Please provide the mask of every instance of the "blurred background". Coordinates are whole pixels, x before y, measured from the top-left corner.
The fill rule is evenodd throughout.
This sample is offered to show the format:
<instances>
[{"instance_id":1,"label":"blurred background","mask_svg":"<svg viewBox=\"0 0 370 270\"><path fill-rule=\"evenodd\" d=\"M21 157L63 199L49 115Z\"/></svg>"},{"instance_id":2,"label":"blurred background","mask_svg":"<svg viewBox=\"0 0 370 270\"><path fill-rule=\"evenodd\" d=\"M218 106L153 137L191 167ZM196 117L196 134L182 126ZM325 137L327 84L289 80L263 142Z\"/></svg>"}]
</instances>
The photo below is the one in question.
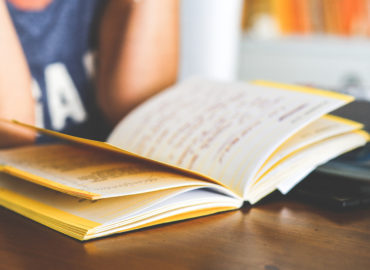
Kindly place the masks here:
<instances>
[{"instance_id":1,"label":"blurred background","mask_svg":"<svg viewBox=\"0 0 370 270\"><path fill-rule=\"evenodd\" d=\"M351 94L359 99L370 100L370 0L187 0L181 2L181 53L180 80L194 75L223 80L249 80L260 79L307 85L324 88Z\"/></svg>"}]
</instances>

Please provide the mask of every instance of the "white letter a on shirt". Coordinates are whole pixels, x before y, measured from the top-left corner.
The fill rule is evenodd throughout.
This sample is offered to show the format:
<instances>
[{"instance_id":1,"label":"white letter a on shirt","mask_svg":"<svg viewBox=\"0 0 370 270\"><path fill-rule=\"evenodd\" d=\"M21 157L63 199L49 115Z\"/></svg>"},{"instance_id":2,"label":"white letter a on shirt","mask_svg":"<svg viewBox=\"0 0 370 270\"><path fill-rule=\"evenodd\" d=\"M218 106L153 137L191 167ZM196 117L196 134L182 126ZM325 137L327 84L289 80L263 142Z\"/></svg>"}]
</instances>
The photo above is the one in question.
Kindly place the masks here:
<instances>
[{"instance_id":1,"label":"white letter a on shirt","mask_svg":"<svg viewBox=\"0 0 370 270\"><path fill-rule=\"evenodd\" d=\"M53 129L60 130L64 128L68 117L78 123L82 122L86 119L87 115L76 88L65 66L59 62L46 67L45 72L45 78L51 122Z\"/></svg>"}]
</instances>

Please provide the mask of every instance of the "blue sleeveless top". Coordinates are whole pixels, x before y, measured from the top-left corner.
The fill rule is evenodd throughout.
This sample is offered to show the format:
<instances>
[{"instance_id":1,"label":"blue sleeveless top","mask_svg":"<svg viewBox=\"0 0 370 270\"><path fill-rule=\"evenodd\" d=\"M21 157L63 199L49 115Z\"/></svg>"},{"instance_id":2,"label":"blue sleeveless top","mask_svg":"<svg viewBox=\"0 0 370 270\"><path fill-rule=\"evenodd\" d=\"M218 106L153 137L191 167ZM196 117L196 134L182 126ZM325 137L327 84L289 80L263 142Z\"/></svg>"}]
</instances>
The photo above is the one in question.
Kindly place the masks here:
<instances>
[{"instance_id":1,"label":"blue sleeveless top","mask_svg":"<svg viewBox=\"0 0 370 270\"><path fill-rule=\"evenodd\" d=\"M96 105L94 89L92 81L93 75L93 62L98 28L97 23L103 0L53 0L45 9L38 11L32 11L20 10L8 2L8 8L27 59L33 79L32 91L37 103L36 108L36 125L45 128L77 136L101 140L105 139L108 129L103 120ZM44 135L39 135L38 142L52 141L53 139Z\"/></svg>"}]
</instances>

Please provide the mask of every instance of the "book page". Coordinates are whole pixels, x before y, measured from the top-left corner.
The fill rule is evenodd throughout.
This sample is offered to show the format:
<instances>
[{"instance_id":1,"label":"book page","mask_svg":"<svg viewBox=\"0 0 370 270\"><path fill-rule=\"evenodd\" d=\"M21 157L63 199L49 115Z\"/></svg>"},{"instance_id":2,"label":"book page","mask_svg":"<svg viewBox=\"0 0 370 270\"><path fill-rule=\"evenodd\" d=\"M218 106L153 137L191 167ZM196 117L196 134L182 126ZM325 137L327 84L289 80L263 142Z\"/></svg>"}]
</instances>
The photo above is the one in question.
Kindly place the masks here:
<instances>
[{"instance_id":1,"label":"book page","mask_svg":"<svg viewBox=\"0 0 370 270\"><path fill-rule=\"evenodd\" d=\"M0 174L0 204L12 210L68 235L81 240L107 235L112 233L134 229L151 225L155 221L159 222L165 217L173 217L172 221L186 219L189 212L203 210L192 217L210 214L219 211L239 208L244 201L207 189L199 189L192 187L181 187L156 191L132 196L126 196L93 201L77 198L39 186L5 174Z\"/></svg>"},{"instance_id":2,"label":"book page","mask_svg":"<svg viewBox=\"0 0 370 270\"><path fill-rule=\"evenodd\" d=\"M260 167L279 145L297 131L310 122L348 102L353 99L348 96L307 88L265 83L253 84L242 82L231 83L215 82L193 79L165 91L140 106L119 123L107 141L116 146L139 155L207 175L223 183L242 196L244 190L251 185L254 176Z\"/></svg>"},{"instance_id":3,"label":"book page","mask_svg":"<svg viewBox=\"0 0 370 270\"><path fill-rule=\"evenodd\" d=\"M275 150L275 152L267 159L258 172L254 177L254 181L256 181L268 170L273 166L277 164L280 160L293 153L293 152L308 146L321 140L323 140L333 136L360 129L363 127L363 124L353 121L345 119L340 117L329 115L325 115L304 127L287 140Z\"/></svg>"},{"instance_id":4,"label":"book page","mask_svg":"<svg viewBox=\"0 0 370 270\"><path fill-rule=\"evenodd\" d=\"M272 168L255 183L253 185L250 191L246 196L249 202L253 204L277 188L281 189L286 192L299 182L299 181L316 167L339 155L365 144L369 139L369 134L363 131L358 131L341 134L329 139L320 141L310 146L293 153L286 158L280 161L278 165Z\"/></svg>"},{"instance_id":5,"label":"book page","mask_svg":"<svg viewBox=\"0 0 370 270\"><path fill-rule=\"evenodd\" d=\"M156 190L173 188L183 186L213 186L214 184L199 180L175 173L155 165L133 159L114 153L76 144L52 144L48 145L30 146L0 151L0 161L2 164L1 170L8 173L41 185L76 196L91 199L96 199L150 192Z\"/></svg>"}]
</instances>

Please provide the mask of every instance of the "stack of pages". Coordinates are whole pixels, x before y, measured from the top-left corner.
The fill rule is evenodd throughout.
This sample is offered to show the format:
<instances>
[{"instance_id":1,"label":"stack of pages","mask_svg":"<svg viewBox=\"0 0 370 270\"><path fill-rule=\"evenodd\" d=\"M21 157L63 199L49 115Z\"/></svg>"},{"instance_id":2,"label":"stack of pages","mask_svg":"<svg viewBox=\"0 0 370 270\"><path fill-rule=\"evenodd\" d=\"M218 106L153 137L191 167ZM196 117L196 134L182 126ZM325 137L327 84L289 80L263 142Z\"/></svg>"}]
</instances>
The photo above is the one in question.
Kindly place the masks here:
<instances>
[{"instance_id":1,"label":"stack of pages","mask_svg":"<svg viewBox=\"0 0 370 270\"><path fill-rule=\"evenodd\" d=\"M132 112L117 125L105 143L75 137L14 122L61 139L61 143L29 146L0 151L0 205L5 207L74 238L85 240L169 222L187 219L240 208L245 201L254 204L275 190L279 190L285 194L308 174L318 166L337 156L367 143L369 136L359 123L326 114L351 101L353 97L311 88L264 82L217 82L198 79L192 79L167 89L144 103Z\"/></svg>"}]
</instances>

